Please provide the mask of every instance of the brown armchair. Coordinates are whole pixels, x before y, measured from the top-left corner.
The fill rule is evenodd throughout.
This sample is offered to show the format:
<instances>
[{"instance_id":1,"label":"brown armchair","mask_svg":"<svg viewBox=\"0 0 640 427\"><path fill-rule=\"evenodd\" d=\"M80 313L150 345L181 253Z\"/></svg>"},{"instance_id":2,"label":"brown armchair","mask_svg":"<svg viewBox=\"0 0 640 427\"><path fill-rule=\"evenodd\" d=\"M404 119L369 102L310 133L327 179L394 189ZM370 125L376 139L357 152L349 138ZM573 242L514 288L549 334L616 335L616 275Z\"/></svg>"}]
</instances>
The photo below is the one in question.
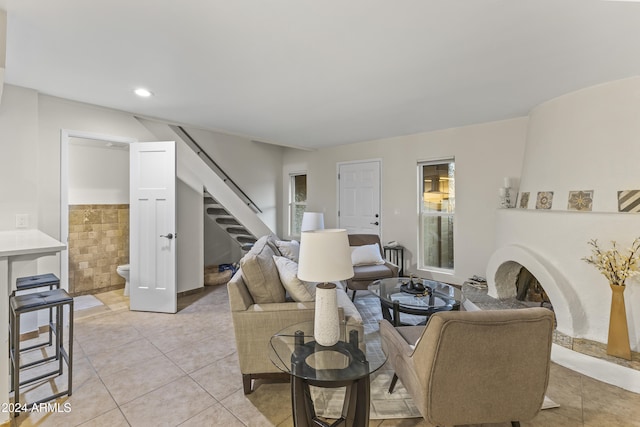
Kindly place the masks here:
<instances>
[{"instance_id":1,"label":"brown armchair","mask_svg":"<svg viewBox=\"0 0 640 427\"><path fill-rule=\"evenodd\" d=\"M541 409L548 383L554 318L551 310L536 307L526 309L462 312L440 312L432 315L426 326L412 326L395 328L386 320L381 320L380 329L383 345L395 374L389 391L392 392L398 377L412 397L418 409L428 422L441 426L511 422L513 426L519 426L519 422L532 419Z\"/></svg>"},{"instance_id":2,"label":"brown armchair","mask_svg":"<svg viewBox=\"0 0 640 427\"><path fill-rule=\"evenodd\" d=\"M367 290L369 284L376 280L398 276L399 267L385 260L385 264L375 265L368 265L354 266L354 276L347 280L347 288L353 290L352 298L354 301L357 290ZM384 252L378 235L374 234L348 234L349 246L359 246L377 243L383 260L384 258Z\"/></svg>"}]
</instances>

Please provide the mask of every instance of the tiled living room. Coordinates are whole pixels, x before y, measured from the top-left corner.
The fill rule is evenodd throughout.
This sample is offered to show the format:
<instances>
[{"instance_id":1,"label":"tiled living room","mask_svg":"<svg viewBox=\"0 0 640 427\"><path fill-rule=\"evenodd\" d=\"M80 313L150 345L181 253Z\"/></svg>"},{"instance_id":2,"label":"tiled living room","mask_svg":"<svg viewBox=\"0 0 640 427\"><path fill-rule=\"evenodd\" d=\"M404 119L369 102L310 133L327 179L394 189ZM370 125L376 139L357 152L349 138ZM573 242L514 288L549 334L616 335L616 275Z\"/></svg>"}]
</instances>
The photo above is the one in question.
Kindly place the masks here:
<instances>
[{"instance_id":1,"label":"tiled living room","mask_svg":"<svg viewBox=\"0 0 640 427\"><path fill-rule=\"evenodd\" d=\"M97 295L103 305L78 311L76 319L74 394L57 402L71 404L70 412L22 414L11 423L18 426L292 426L290 387L288 383L259 382L252 394L244 395L236 354L226 289L224 285L206 287L201 291L179 299L180 311L175 315L131 312L120 290ZM542 410L532 421L522 422L523 426L557 427L599 426L640 426L640 399L638 395L593 379L552 363L547 396L560 406ZM376 297L363 291L356 300L357 308L374 324L382 317ZM430 426L422 417L395 419L370 419L369 426ZM40 393L51 393L51 381L37 387ZM26 394L31 398L35 391Z\"/></svg>"},{"instance_id":2,"label":"tiled living room","mask_svg":"<svg viewBox=\"0 0 640 427\"><path fill-rule=\"evenodd\" d=\"M640 229L640 120L640 55L640 1L441 0L397 2L381 0L316 1L202 0L156 4L141 1L94 3L81 0L0 0L0 296L0 342L10 349L0 353L0 382L9 383L13 346L6 326L15 302L11 293L20 277L54 273L76 302L73 348L73 396L56 399L52 405L12 419L8 410L0 411L0 425L292 425L294 408L290 384L266 379L247 380L247 372L288 379L272 361L268 339L301 317L310 324L315 301L285 301L283 289L272 302L230 277L210 283L208 275L220 265L234 269L259 236L276 235L285 241L300 240L303 212L324 215L324 227L375 236L385 248L401 252L396 273L440 284L451 293L437 302L480 312L524 305L554 309L550 372L547 393L537 393L543 409L523 425L639 426L640 388L640 278L636 261L595 268L586 261L594 247L636 251ZM397 353L371 375L369 425L428 425L402 379L389 394L394 367L404 363ZM346 323L380 355L383 345L380 330L382 291L363 279L354 301L338 290ZM20 388L27 402L66 390L64 376ZM342 394L312 390L318 413L334 420ZM465 366L450 366L449 372L495 373L518 358L479 366L468 358ZM28 339L47 323L45 310L24 320L20 332ZM11 387L1 387L0 404L10 408ZM517 383L526 392L546 374ZM431 301L429 293L410 285L416 299ZM455 342L477 350L472 333ZM150 188L162 213L146 207ZM392 350L428 347L403 340ZM469 409L452 398L451 413ZM534 361L522 359L522 366L533 372ZM41 351L23 353L27 362ZM469 393L463 379L456 391ZM477 393L476 404L491 393ZM415 311L410 303L397 310Z\"/></svg>"}]
</instances>

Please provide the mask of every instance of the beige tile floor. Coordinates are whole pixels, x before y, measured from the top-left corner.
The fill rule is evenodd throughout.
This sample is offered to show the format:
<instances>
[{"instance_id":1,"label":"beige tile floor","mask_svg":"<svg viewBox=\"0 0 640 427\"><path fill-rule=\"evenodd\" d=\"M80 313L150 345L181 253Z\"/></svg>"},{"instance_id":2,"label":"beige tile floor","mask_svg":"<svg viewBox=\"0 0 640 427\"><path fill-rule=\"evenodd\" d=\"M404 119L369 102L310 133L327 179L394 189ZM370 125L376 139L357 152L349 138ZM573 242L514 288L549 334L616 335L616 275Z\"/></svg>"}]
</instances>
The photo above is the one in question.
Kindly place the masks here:
<instances>
[{"instance_id":1,"label":"beige tile floor","mask_svg":"<svg viewBox=\"0 0 640 427\"><path fill-rule=\"evenodd\" d=\"M11 426L229 426L292 426L289 384L258 383L253 394L243 395L225 286L215 286L179 299L179 312L173 315L128 311L128 303L120 290L98 295L106 305L76 312L74 347L73 396L59 399L61 411L24 413L11 421ZM553 364L547 395L559 404L559 408L541 411L535 419L521 425L542 427L581 426L599 427L610 426L640 426L640 396L606 384ZM27 402L65 386L64 376L24 388ZM370 426L398 427L429 426L423 419L371 420ZM63 403L69 403L70 411L64 412Z\"/></svg>"}]
</instances>

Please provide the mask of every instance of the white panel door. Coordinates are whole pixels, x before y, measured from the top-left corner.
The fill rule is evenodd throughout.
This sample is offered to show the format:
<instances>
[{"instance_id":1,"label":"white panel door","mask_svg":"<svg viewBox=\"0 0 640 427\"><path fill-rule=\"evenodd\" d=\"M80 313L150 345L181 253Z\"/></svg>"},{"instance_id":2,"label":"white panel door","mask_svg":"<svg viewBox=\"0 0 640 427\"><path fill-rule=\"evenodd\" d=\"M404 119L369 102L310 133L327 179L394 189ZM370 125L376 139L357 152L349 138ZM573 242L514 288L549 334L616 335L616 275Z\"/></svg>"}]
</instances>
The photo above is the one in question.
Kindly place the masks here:
<instances>
[{"instance_id":1,"label":"white panel door","mask_svg":"<svg viewBox=\"0 0 640 427\"><path fill-rule=\"evenodd\" d=\"M380 161L371 161L369 162L347 163L339 165L339 227L346 229L351 234L361 233L366 234L380 234Z\"/></svg>"},{"instance_id":2,"label":"white panel door","mask_svg":"<svg viewBox=\"0 0 640 427\"><path fill-rule=\"evenodd\" d=\"M131 144L130 155L130 181L131 185L130 200L130 310L173 313L177 312L176 261L176 155L175 142L148 142Z\"/></svg>"}]
</instances>

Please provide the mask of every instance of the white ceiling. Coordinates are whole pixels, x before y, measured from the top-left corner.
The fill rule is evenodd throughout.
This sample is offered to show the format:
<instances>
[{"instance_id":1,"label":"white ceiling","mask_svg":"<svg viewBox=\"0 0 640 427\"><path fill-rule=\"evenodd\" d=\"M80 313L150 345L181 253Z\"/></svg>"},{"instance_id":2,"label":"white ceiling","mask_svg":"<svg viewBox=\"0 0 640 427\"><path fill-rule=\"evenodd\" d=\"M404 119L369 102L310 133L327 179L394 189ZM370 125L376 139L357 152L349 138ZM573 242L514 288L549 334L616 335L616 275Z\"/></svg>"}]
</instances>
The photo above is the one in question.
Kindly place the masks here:
<instances>
[{"instance_id":1,"label":"white ceiling","mask_svg":"<svg viewBox=\"0 0 640 427\"><path fill-rule=\"evenodd\" d=\"M522 116L539 103L576 89L611 80L640 75L640 3L592 0L122 0L0 0L8 12L6 83L36 89L42 93L90 103L193 126L248 136L253 139L300 147L320 147L388 137ZM131 92L142 85L156 94L152 98L140 99Z\"/></svg>"}]
</instances>

